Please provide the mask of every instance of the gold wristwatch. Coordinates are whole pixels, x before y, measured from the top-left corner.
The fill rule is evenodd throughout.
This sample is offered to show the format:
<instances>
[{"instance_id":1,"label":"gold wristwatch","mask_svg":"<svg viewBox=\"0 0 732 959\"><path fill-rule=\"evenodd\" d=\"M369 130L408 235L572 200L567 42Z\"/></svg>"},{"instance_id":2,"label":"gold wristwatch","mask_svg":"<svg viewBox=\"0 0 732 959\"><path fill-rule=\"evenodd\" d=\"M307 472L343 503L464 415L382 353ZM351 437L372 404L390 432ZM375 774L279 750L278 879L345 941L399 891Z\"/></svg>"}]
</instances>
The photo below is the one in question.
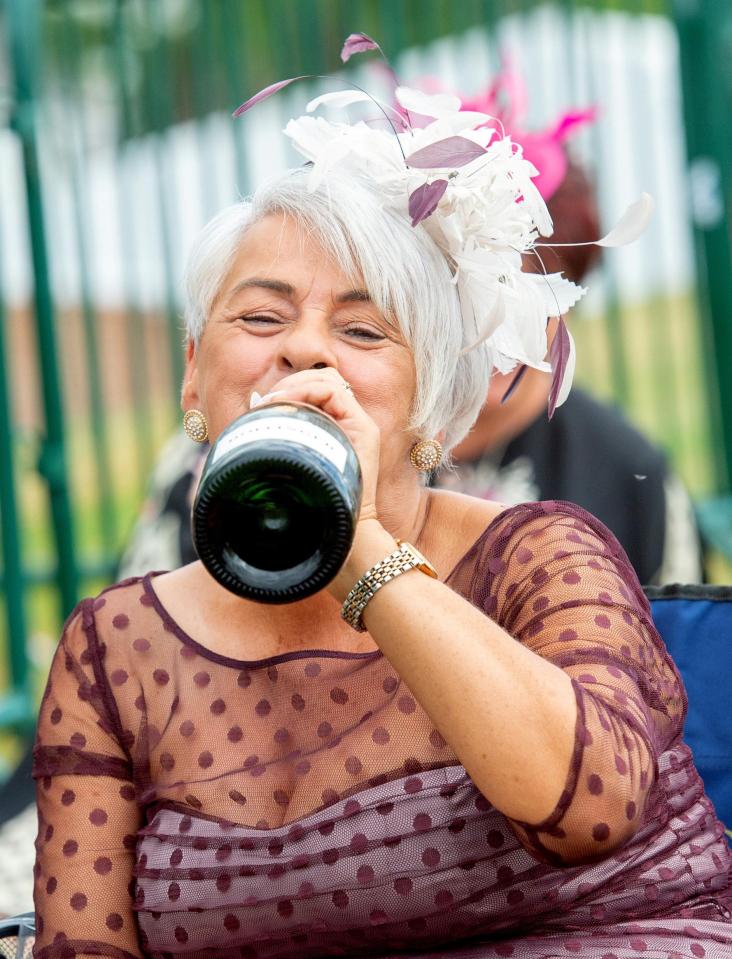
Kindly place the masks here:
<instances>
[{"instance_id":1,"label":"gold wristwatch","mask_svg":"<svg viewBox=\"0 0 732 959\"><path fill-rule=\"evenodd\" d=\"M366 571L353 587L342 605L341 614L344 620L357 631L364 632L366 628L362 620L362 614L368 603L382 586L403 573L416 569L433 578L438 578L438 573L432 564L411 544L397 539L398 549L393 552Z\"/></svg>"}]
</instances>

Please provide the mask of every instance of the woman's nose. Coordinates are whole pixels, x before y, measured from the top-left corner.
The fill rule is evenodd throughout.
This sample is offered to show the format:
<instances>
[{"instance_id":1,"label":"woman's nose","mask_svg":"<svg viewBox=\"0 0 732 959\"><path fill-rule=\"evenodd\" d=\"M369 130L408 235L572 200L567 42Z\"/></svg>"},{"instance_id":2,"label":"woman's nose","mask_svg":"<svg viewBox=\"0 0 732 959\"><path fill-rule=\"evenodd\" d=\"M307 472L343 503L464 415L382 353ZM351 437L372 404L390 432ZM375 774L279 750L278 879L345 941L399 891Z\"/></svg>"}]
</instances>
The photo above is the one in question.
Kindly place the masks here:
<instances>
[{"instance_id":1,"label":"woman's nose","mask_svg":"<svg viewBox=\"0 0 732 959\"><path fill-rule=\"evenodd\" d=\"M320 329L315 325L302 326L298 323L282 344L279 359L279 366L286 372L297 372L308 369L319 369L336 366L336 358L326 332Z\"/></svg>"}]
</instances>

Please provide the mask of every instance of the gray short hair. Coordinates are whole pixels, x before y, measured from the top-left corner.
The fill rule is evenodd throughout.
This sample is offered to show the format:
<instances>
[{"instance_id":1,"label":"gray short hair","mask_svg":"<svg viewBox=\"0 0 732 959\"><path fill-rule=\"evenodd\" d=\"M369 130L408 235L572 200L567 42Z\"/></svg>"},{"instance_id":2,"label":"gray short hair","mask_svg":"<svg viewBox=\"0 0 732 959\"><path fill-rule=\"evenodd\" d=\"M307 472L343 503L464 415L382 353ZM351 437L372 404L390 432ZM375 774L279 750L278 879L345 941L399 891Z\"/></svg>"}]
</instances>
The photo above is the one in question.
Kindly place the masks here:
<instances>
[{"instance_id":1,"label":"gray short hair","mask_svg":"<svg viewBox=\"0 0 732 959\"><path fill-rule=\"evenodd\" d=\"M186 270L185 320L189 337L197 344L247 228L274 213L288 216L354 279L360 276L373 301L381 311L394 317L413 353L417 385L409 427L420 437L429 438L445 430L445 448L448 452L470 429L486 396L491 369L490 350L486 343L461 356L467 336L461 314L458 294L447 260L421 224L414 229L402 213L385 205L374 184L351 175L330 174L315 192L308 191L308 169L297 169L281 175L260 187L250 198L223 210L206 225L192 250Z\"/></svg>"}]
</instances>

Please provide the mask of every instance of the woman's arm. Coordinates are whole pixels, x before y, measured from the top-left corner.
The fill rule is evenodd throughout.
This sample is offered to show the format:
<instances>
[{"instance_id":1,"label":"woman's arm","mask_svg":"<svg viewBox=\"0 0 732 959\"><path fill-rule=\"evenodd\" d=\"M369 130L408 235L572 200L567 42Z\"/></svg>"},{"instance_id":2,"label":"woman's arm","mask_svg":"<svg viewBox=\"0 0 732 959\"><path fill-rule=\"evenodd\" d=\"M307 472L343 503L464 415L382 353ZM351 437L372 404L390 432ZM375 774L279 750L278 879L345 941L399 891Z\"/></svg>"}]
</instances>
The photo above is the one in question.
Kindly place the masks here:
<instances>
[{"instance_id":1,"label":"woman's arm","mask_svg":"<svg viewBox=\"0 0 732 959\"><path fill-rule=\"evenodd\" d=\"M49 959L74 954L136 959L141 956L137 922L133 909L136 830L141 825L129 761L116 730L117 718L101 666L100 651L93 633L93 614L90 603L84 604L70 618L55 657L40 712L34 758L39 824L34 894L37 932L34 956Z\"/></svg>"},{"instance_id":2,"label":"woman's arm","mask_svg":"<svg viewBox=\"0 0 732 959\"><path fill-rule=\"evenodd\" d=\"M363 616L370 633L422 705L487 799L516 824L521 839L540 855L558 862L573 862L605 855L635 832L651 782L660 741L677 722L683 701L676 676L649 634L637 586L617 544L605 539L600 527L561 511L542 515L542 504L534 504L532 519L498 550L479 559L470 602L442 583L414 571L397 578L373 597ZM353 580L393 548L393 539L374 521L362 532L339 581ZM481 584L494 581L489 593Z\"/></svg>"},{"instance_id":3,"label":"woman's arm","mask_svg":"<svg viewBox=\"0 0 732 959\"><path fill-rule=\"evenodd\" d=\"M454 750L484 796L507 816L523 821L540 822L552 812L564 787L573 750L577 710L571 680L562 670L531 652L469 602L441 582L413 570L398 577L374 595L363 615L369 632ZM365 570L396 548L394 540L376 521L371 521L340 574L354 583Z\"/></svg>"}]
</instances>

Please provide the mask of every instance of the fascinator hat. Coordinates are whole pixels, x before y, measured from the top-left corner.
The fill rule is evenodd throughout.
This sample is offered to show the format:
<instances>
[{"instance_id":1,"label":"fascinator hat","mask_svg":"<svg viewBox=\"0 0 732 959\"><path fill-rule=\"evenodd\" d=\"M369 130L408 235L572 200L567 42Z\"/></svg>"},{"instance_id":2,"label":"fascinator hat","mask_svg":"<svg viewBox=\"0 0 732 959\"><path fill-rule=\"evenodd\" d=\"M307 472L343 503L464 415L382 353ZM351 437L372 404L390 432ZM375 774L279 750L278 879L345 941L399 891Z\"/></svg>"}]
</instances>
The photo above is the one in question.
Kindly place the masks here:
<instances>
[{"instance_id":1,"label":"fascinator hat","mask_svg":"<svg viewBox=\"0 0 732 959\"><path fill-rule=\"evenodd\" d=\"M552 373L548 412L550 416L569 394L575 366L574 343L562 317L587 291L558 273L522 271L522 256L528 253L540 258L541 237L551 237L553 226L545 201L534 181L540 174L497 117L475 109L465 109L458 97L444 93L430 94L396 84L393 104L382 102L355 85L316 97L307 104L306 115L288 121L284 132L310 164L308 188L316 191L331 171L358 174L372 179L384 204L410 220L413 228L425 230L445 257L457 289L463 321L463 353L486 343L495 369L502 373L517 371L504 399L511 393L527 366ZM608 234L594 242L599 246L610 247L631 243L644 229L652 212L652 198L643 193ZM383 122L332 122L314 114L320 107L343 108L366 101L376 107ZM273 83L243 103L233 114L238 117L291 83L311 77L299 76ZM381 48L365 33L348 36L340 55L344 63L357 53ZM547 325L551 317L559 317L557 332L548 348Z\"/></svg>"}]
</instances>

